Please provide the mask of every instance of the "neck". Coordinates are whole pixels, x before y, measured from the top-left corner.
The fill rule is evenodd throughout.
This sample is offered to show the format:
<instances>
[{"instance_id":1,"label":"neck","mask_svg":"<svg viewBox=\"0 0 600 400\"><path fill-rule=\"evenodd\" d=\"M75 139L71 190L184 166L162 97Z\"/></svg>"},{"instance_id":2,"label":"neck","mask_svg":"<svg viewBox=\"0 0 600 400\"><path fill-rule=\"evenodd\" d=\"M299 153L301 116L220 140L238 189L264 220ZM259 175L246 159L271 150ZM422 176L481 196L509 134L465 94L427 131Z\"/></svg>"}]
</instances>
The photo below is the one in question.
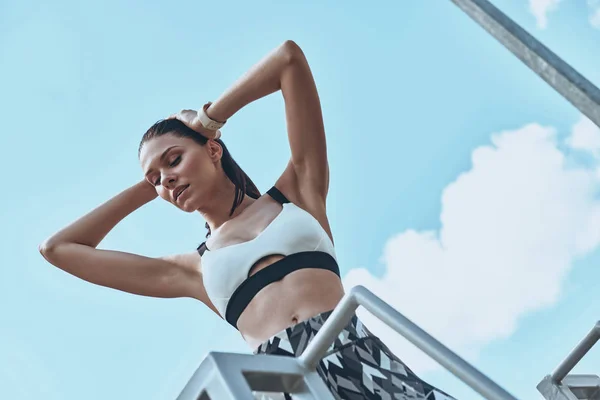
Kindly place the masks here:
<instances>
[{"instance_id":1,"label":"neck","mask_svg":"<svg viewBox=\"0 0 600 400\"><path fill-rule=\"evenodd\" d=\"M242 211L256 200L243 193L243 200L236 208L231 216L229 215L234 201L236 188L234 184L225 175L223 182L219 185L211 193L211 203L199 210L199 211L208 224L213 234L226 222L240 214Z\"/></svg>"}]
</instances>

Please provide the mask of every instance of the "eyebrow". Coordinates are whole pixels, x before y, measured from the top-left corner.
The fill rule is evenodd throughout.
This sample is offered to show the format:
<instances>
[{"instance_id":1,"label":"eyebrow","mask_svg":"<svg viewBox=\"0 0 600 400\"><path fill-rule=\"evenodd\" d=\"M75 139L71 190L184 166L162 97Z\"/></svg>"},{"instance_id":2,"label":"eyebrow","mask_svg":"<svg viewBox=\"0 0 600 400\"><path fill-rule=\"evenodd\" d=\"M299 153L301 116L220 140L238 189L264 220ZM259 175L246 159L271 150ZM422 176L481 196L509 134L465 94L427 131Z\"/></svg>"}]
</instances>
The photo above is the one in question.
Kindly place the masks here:
<instances>
[{"instance_id":1,"label":"eyebrow","mask_svg":"<svg viewBox=\"0 0 600 400\"><path fill-rule=\"evenodd\" d=\"M162 162L170 150L176 147L181 147L179 146L170 146L172 147L168 147L161 155L159 159L160 162ZM146 177L151 173L153 172L153 169L149 169L145 174L145 178Z\"/></svg>"}]
</instances>

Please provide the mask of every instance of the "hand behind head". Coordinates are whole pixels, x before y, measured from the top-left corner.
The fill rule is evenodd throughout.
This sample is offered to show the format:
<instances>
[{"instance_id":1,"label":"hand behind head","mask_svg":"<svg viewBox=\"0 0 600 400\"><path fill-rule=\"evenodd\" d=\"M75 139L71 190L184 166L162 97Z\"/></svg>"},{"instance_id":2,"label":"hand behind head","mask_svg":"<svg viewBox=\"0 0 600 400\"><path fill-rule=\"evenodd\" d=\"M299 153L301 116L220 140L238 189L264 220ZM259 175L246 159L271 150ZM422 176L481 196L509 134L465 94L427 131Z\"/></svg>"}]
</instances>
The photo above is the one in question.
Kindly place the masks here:
<instances>
[{"instance_id":1,"label":"hand behind head","mask_svg":"<svg viewBox=\"0 0 600 400\"><path fill-rule=\"evenodd\" d=\"M210 139L216 140L220 138L221 134L220 130L214 131L206 129L200 122L197 111L185 109L175 114L170 115L167 119L176 119L182 122L187 126L207 138Z\"/></svg>"}]
</instances>

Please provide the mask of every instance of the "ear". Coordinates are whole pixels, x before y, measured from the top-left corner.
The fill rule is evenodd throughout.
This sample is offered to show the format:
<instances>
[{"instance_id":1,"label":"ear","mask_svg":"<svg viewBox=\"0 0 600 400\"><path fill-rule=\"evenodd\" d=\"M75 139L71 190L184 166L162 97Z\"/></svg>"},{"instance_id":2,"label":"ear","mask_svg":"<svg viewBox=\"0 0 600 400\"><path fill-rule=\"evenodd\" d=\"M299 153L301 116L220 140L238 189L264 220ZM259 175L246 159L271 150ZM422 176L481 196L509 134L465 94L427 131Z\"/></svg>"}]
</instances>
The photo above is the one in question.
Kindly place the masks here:
<instances>
[{"instance_id":1,"label":"ear","mask_svg":"<svg viewBox=\"0 0 600 400\"><path fill-rule=\"evenodd\" d=\"M216 141L211 139L209 139L206 144L207 147L208 145L208 152L210 157L213 162L217 162L222 159L223 153L223 149L221 145Z\"/></svg>"}]
</instances>

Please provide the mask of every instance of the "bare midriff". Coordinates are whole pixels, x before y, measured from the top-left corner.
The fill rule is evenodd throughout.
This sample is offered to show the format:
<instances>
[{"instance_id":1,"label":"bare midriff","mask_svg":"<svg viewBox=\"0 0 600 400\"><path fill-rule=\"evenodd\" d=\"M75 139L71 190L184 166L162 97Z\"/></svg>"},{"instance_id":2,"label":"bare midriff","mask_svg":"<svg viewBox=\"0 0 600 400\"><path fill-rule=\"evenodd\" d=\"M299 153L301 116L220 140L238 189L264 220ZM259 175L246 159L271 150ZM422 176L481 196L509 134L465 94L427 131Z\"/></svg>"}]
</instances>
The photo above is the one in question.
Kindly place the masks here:
<instances>
[{"instance_id":1,"label":"bare midriff","mask_svg":"<svg viewBox=\"0 0 600 400\"><path fill-rule=\"evenodd\" d=\"M303 268L287 275L282 279L263 288L253 299L242 313L237 323L238 329L250 347L254 349L272 336L293 325L319 314L334 309L343 296L343 288L340 278L334 273L328 270L313 268ZM253 267L250 276L285 257L278 255L268 257L262 260Z\"/></svg>"}]
</instances>

